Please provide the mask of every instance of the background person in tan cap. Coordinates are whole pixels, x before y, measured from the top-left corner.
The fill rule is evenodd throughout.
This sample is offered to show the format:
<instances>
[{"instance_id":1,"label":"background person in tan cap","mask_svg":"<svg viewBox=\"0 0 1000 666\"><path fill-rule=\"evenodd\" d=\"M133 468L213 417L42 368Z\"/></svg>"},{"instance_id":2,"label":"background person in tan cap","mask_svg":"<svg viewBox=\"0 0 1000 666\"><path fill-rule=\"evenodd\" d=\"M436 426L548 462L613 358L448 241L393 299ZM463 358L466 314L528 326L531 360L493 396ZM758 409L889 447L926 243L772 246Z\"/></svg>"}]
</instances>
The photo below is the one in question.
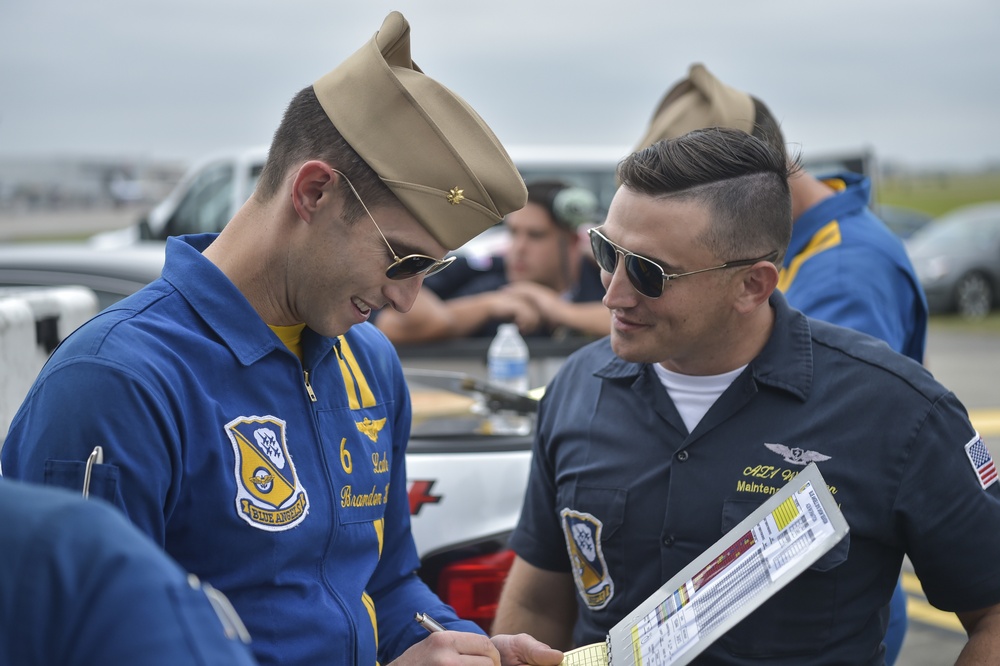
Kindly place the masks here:
<instances>
[{"instance_id":1,"label":"background person in tan cap","mask_svg":"<svg viewBox=\"0 0 1000 666\"><path fill-rule=\"evenodd\" d=\"M443 256L525 203L525 186L492 131L463 100L424 74L409 59L409 25L395 12L360 50L292 100L276 133L257 190L219 235L170 238L162 278L84 325L53 355L15 419L2 453L5 475L81 489L114 503L185 568L225 593L246 623L260 664L487 664L559 664L562 654L524 635L486 638L472 622L462 621L414 575L419 563L410 531L404 455L410 427L411 403L393 345L366 319L377 308L409 309L424 276L448 266ZM416 612L428 614L450 630L431 634L413 620Z\"/></svg>"},{"instance_id":2,"label":"background person in tan cap","mask_svg":"<svg viewBox=\"0 0 1000 666\"><path fill-rule=\"evenodd\" d=\"M792 306L807 315L864 332L886 341L893 349L923 363L928 315L925 297L901 241L868 208L872 188L869 179L859 174L843 173L820 179L800 168L789 177L793 220L792 237L782 265L778 287ZM756 136L783 153L787 153L785 138L774 115L760 99L724 84L702 64L692 64L687 77L674 85L661 101L636 149L643 149L663 139L675 138L697 129L717 126L738 129ZM893 664L903 641L907 625L905 593L899 584L892 600L890 622L886 636L887 664Z\"/></svg>"}]
</instances>

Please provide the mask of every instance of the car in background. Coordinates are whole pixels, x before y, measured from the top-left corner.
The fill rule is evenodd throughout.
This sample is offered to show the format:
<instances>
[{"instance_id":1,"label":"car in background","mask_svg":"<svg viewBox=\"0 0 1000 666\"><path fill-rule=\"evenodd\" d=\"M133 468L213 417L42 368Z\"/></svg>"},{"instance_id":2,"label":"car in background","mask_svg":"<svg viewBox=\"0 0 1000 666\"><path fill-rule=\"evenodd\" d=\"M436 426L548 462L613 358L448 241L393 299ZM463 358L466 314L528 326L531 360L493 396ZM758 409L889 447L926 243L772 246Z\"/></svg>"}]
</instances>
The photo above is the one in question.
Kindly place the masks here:
<instances>
[{"instance_id":1,"label":"car in background","mask_svg":"<svg viewBox=\"0 0 1000 666\"><path fill-rule=\"evenodd\" d=\"M933 220L933 216L922 211L902 206L887 204L872 205L873 212L899 237L904 240L910 237Z\"/></svg>"},{"instance_id":2,"label":"car in background","mask_svg":"<svg viewBox=\"0 0 1000 666\"><path fill-rule=\"evenodd\" d=\"M1000 201L965 206L948 213L914 233L906 243L907 250L926 295L931 312L956 312L965 317L984 317L997 305L1000 294Z\"/></svg>"},{"instance_id":3,"label":"car in background","mask_svg":"<svg viewBox=\"0 0 1000 666\"><path fill-rule=\"evenodd\" d=\"M137 223L123 229L100 233L91 238L91 243L99 247L116 247L146 240L163 241L169 236L220 231L253 192L264 166L268 150L265 145L243 149L220 152L204 157L189 168L168 195Z\"/></svg>"},{"instance_id":4,"label":"car in background","mask_svg":"<svg viewBox=\"0 0 1000 666\"><path fill-rule=\"evenodd\" d=\"M489 432L489 414L498 409L510 409L532 416L537 404L536 399L510 395L462 372L419 369L436 367L441 351L430 350L430 364L419 356L403 360L409 382L413 407L413 425L407 452L407 486L413 534L421 561L420 576L464 618L478 622L487 632L492 623L500 591L514 556L506 547L507 539L517 521L527 481L531 451L531 435L496 435ZM86 243L0 244L0 287L42 287L77 285L94 290L101 310L137 291L160 276L165 256L164 241L136 241L120 247L99 247ZM474 369L487 352L485 347L467 350L468 367ZM0 349L0 359L23 352L18 349Z\"/></svg>"},{"instance_id":5,"label":"car in background","mask_svg":"<svg viewBox=\"0 0 1000 666\"><path fill-rule=\"evenodd\" d=\"M141 288L160 276L164 260L165 245L161 242L138 242L115 248L94 247L84 243L32 243L0 244L0 287L44 287L74 285L84 286L94 291L98 298L98 308L103 309Z\"/></svg>"}]
</instances>

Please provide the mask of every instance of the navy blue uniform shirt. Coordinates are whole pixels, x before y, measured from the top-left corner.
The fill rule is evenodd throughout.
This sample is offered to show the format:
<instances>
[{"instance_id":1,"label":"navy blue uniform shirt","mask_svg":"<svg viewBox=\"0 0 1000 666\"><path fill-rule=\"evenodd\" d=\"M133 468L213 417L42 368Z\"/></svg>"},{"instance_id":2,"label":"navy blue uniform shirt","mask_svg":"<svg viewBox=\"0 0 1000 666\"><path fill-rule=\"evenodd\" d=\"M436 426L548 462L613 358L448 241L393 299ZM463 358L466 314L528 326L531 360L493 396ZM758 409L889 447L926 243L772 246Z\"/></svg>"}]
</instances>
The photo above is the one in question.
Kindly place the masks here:
<instances>
[{"instance_id":1,"label":"navy blue uniform shirt","mask_svg":"<svg viewBox=\"0 0 1000 666\"><path fill-rule=\"evenodd\" d=\"M753 664L881 664L888 607L904 554L908 554L932 604L949 611L973 610L1000 603L1000 580L993 565L1000 555L1000 483L981 484L966 448L983 449L962 405L921 366L872 337L805 317L776 292L770 300L777 316L772 336L760 354L720 397L690 434L651 366L617 359L605 337L569 357L543 398L526 502L511 545L525 561L547 570L573 572L581 602L574 640L579 645L600 641L614 624L763 502L810 461L816 461L852 531L839 546L706 650L700 663Z\"/></svg>"},{"instance_id":2,"label":"navy blue uniform shirt","mask_svg":"<svg viewBox=\"0 0 1000 666\"><path fill-rule=\"evenodd\" d=\"M503 258L498 256L475 260L460 256L448 269L429 277L424 281L424 285L444 300L468 296L498 290L508 284ZM600 271L594 262L581 257L579 278L568 295L568 300L574 303L601 302L606 292L600 276ZM501 321L491 321L473 333L471 337L491 337L495 335ZM549 336L553 331L541 330L533 334Z\"/></svg>"}]
</instances>

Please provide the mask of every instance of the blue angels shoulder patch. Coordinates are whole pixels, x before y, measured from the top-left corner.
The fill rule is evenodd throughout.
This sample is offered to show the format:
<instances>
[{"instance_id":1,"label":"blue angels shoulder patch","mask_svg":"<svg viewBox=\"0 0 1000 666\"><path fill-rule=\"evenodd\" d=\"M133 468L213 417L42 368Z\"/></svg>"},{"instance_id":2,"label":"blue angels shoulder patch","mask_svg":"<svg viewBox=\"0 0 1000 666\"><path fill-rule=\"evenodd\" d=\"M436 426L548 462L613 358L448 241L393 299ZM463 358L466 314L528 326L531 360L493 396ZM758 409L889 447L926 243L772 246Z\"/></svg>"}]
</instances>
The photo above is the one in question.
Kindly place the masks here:
<instances>
[{"instance_id":1,"label":"blue angels shoulder patch","mask_svg":"<svg viewBox=\"0 0 1000 666\"><path fill-rule=\"evenodd\" d=\"M233 447L235 458L234 472L236 477L236 508L241 518L253 527L269 531L287 530L299 524L307 515L309 507L308 497L297 476L285 439L285 421L273 416L242 416L226 424L225 429Z\"/></svg>"},{"instance_id":2,"label":"blue angels shoulder patch","mask_svg":"<svg viewBox=\"0 0 1000 666\"><path fill-rule=\"evenodd\" d=\"M601 543L602 522L591 514L564 508L560 514L574 579L581 597L592 611L604 608L614 596L614 583L609 574Z\"/></svg>"}]
</instances>

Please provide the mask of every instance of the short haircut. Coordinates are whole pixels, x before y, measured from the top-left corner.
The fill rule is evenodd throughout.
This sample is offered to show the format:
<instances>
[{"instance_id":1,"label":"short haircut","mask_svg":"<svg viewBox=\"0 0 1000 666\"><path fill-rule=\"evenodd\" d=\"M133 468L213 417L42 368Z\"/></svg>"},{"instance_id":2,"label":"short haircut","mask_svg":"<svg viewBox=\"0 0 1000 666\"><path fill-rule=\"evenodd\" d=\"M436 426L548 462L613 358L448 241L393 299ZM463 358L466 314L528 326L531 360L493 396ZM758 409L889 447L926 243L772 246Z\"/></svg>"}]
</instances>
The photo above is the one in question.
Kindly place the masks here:
<instances>
[{"instance_id":1,"label":"short haircut","mask_svg":"<svg viewBox=\"0 0 1000 666\"><path fill-rule=\"evenodd\" d=\"M680 137L660 141L623 159L618 166L618 177L623 186L637 193L656 198L671 198L696 201L707 206L711 216L711 224L701 240L722 262L763 256L776 251L779 266L790 239L792 219L788 175L798 164L787 162L785 151L779 151L764 141L739 130L715 127L693 131Z\"/></svg>"},{"instance_id":2,"label":"short haircut","mask_svg":"<svg viewBox=\"0 0 1000 666\"><path fill-rule=\"evenodd\" d=\"M274 135L254 196L265 203L277 195L290 171L305 162L313 159L322 161L344 173L370 209L380 205L400 205L396 198L375 172L346 141L334 125L319 102L312 87L308 86L297 93L290 102ZM345 219L354 220L365 212L346 184L342 183L340 188L344 198Z\"/></svg>"}]
</instances>

